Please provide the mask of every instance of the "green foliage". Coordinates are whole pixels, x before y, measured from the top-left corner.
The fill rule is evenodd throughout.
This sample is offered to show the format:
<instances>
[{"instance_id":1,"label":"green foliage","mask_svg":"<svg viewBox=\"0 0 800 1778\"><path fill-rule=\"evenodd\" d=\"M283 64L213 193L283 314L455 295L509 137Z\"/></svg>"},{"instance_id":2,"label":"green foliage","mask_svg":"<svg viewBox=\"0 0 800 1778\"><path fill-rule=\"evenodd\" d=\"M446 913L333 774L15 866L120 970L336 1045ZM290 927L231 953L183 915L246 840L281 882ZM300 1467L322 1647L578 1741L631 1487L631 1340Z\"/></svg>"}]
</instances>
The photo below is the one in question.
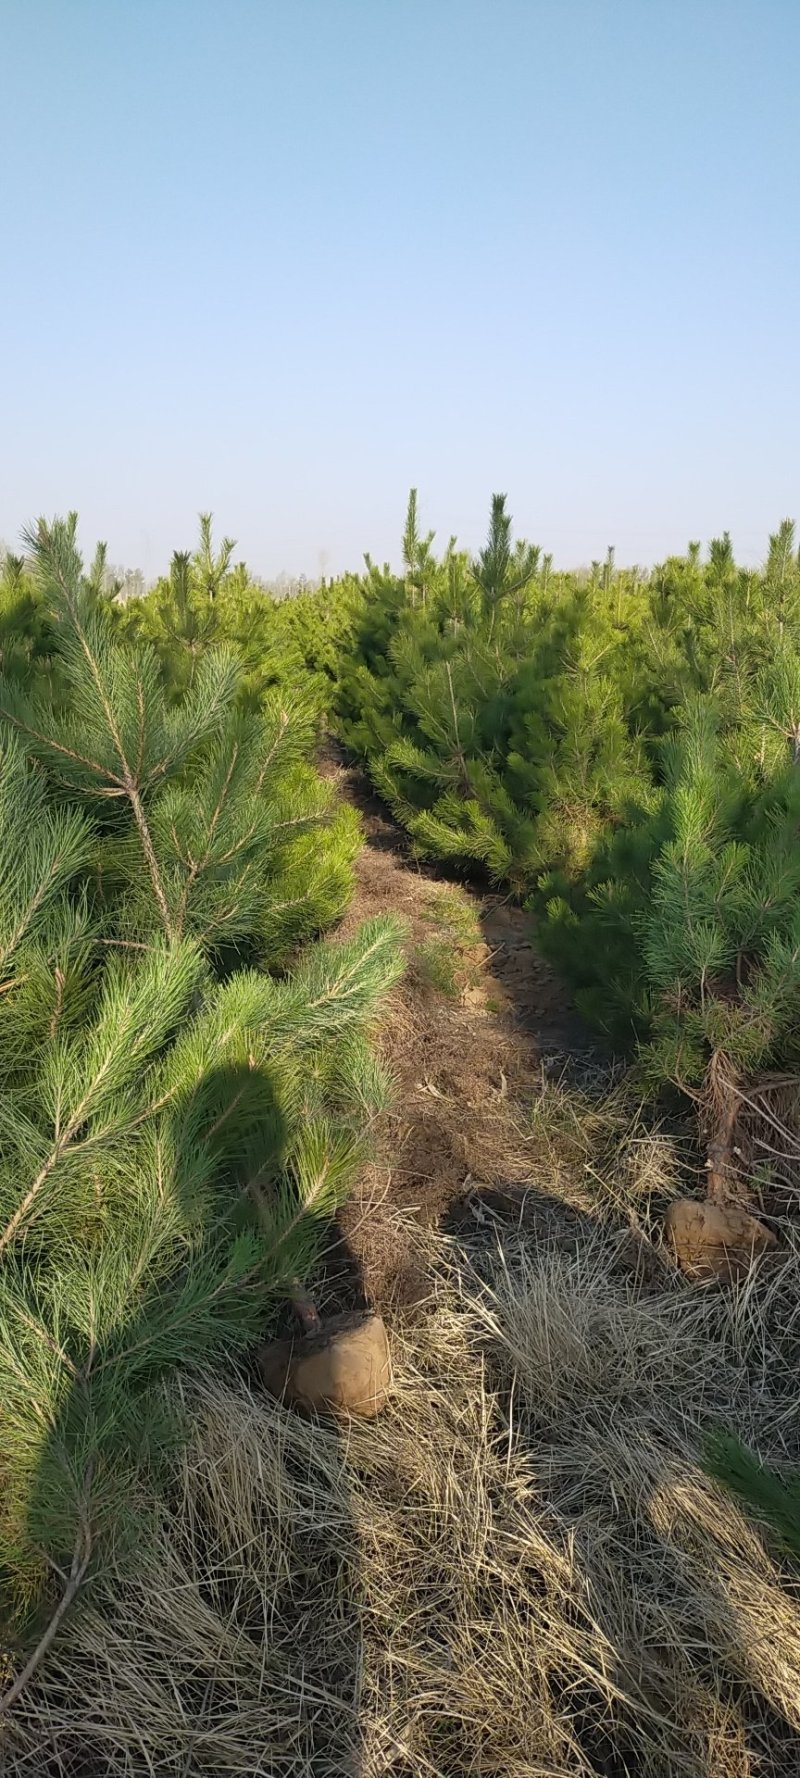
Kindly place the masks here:
<instances>
[{"instance_id":1,"label":"green foliage","mask_svg":"<svg viewBox=\"0 0 800 1778\"><path fill-rule=\"evenodd\" d=\"M48 614L35 579L24 556L7 553L0 561L0 670L4 677L26 684L35 674L43 679L47 676L53 643L53 634Z\"/></svg>"},{"instance_id":2,"label":"green foliage","mask_svg":"<svg viewBox=\"0 0 800 1778\"><path fill-rule=\"evenodd\" d=\"M145 597L128 600L119 619L126 634L148 641L155 649L166 683L176 697L190 689L206 652L222 645L234 648L241 668L238 697L243 707L257 710L269 689L299 695L319 720L329 707L341 648L349 628L352 592L346 583L303 590L279 599L251 578L244 563L232 565L235 542L227 537L218 552L214 549L211 514L200 514L200 538L194 552L175 552L169 571Z\"/></svg>"},{"instance_id":3,"label":"green foliage","mask_svg":"<svg viewBox=\"0 0 800 1778\"><path fill-rule=\"evenodd\" d=\"M723 1052L735 1072L750 1076L772 1058L794 1063L798 1043L797 1010L800 985L800 848L797 844L800 784L789 761L751 780L728 759L707 703L687 707L684 729L671 751L667 783L671 835L653 862L651 903L640 925L644 966L657 1000L649 1057L657 1072L682 1081L702 1080L713 1053Z\"/></svg>"},{"instance_id":4,"label":"green foliage","mask_svg":"<svg viewBox=\"0 0 800 1778\"><path fill-rule=\"evenodd\" d=\"M165 686L154 647L125 639L95 567L84 574L73 519L33 529L23 592L47 637L48 673L6 671L0 685L0 1381L5 1418L0 1480L0 1577L8 1635L50 1619L55 1588L65 1603L133 1526L130 1504L142 1466L154 1467L173 1434L165 1383L176 1365L204 1364L245 1348L264 1327L274 1297L306 1274L322 1224L348 1187L362 1151L364 1127L386 1093L367 1040L378 1000L398 975L400 950L391 921L370 922L344 943L297 944L331 923L347 900L358 827L351 813L339 814L308 761L315 716L302 699L270 694L255 711L240 702L241 670L233 651L205 648ZM228 567L210 552L208 580ZM269 973L291 957L289 973Z\"/></svg>"},{"instance_id":5,"label":"green foliage","mask_svg":"<svg viewBox=\"0 0 800 1778\"><path fill-rule=\"evenodd\" d=\"M494 880L528 892L542 871L562 864L574 873L582 867L596 837L633 795L645 793L649 779L640 744L630 724L614 663L624 652L609 615L621 598L606 576L599 585L594 605L584 584L552 574L552 561L535 546L513 543L503 495L493 499L486 547L472 563L450 543L441 562L433 557L430 538L416 542L416 497L412 493L404 547L407 571L401 580L368 564L359 607L354 605L351 662L342 666L337 702L341 734L367 761L376 786L412 835L420 854L481 868ZM631 576L625 630L641 616L642 598L638 580Z\"/></svg>"},{"instance_id":6,"label":"green foliage","mask_svg":"<svg viewBox=\"0 0 800 1778\"><path fill-rule=\"evenodd\" d=\"M705 563L698 544L652 571L616 570L612 551L586 575L557 575L537 547L513 542L503 495L493 497L486 547L472 562L451 541L440 560L419 533L416 494L411 495L403 547L404 575L368 564L353 611L350 657L340 668L336 707L340 734L365 761L376 787L408 830L419 854L481 872L526 898L541 920L542 943L574 983L583 1009L616 1043L640 1041L651 1081L671 1080L694 1091L715 1067L718 1079L752 1075L772 1062L794 1065L800 1046L797 889L800 885L800 570L793 526L786 520L772 538L763 572L738 569L727 534L712 544Z\"/></svg>"},{"instance_id":7,"label":"green foliage","mask_svg":"<svg viewBox=\"0 0 800 1778\"><path fill-rule=\"evenodd\" d=\"M706 1461L708 1473L746 1504L753 1514L770 1526L789 1554L800 1559L800 1472L780 1476L766 1466L733 1435L726 1432L718 1432L708 1442Z\"/></svg>"}]
</instances>

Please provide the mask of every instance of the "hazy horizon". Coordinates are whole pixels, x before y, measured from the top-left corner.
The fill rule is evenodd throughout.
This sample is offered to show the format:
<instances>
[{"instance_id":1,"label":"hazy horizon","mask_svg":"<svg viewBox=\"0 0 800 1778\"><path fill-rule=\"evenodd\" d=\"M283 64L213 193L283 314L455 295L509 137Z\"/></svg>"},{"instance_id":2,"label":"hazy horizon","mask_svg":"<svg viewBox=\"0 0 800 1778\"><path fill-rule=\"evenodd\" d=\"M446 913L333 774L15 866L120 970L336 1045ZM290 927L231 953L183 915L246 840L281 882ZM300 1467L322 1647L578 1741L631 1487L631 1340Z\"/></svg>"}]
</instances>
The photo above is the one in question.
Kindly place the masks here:
<instances>
[{"instance_id":1,"label":"hazy horizon","mask_svg":"<svg viewBox=\"0 0 800 1778\"><path fill-rule=\"evenodd\" d=\"M195 538L197 510L208 507L257 576L316 576L360 567L364 551L397 562L408 487L419 487L423 525L474 550L484 538L491 492L506 490L516 530L542 545L562 567L582 566L614 545L619 563L650 563L729 529L741 561L759 562L780 519L800 515L797 432L799 244L793 221L800 155L795 86L800 27L797 0L641 6L640 0L335 0L143 1L118 9L93 0L2 0L5 277L0 298L3 410L0 535L12 548L33 516L78 507L85 547L105 537L111 560L152 577Z\"/></svg>"},{"instance_id":2,"label":"hazy horizon","mask_svg":"<svg viewBox=\"0 0 800 1778\"><path fill-rule=\"evenodd\" d=\"M278 588L307 581L310 585L348 573L364 573L366 555L377 565L401 569L404 506L393 547L384 552L362 551L360 557L333 567L323 552L316 568L276 566L265 569L247 555L236 538L231 567L244 562L254 582ZM670 555L684 555L692 542L700 542L703 557L707 557L713 538L685 539L651 557L624 555L612 544L599 550L595 556L565 558L552 551L555 570L581 574L590 572L594 561L605 559L607 547L612 547L616 568L637 566L647 573ZM124 560L108 551L108 573L142 578L144 587L149 588L170 569L171 546L153 568L145 568L141 562ZM779 519L770 526L761 547L750 549L735 547L736 559L743 567L758 567L766 562L770 535L778 530ZM85 561L89 560L98 541L109 542L102 530L91 534L79 515L78 540ZM445 526L438 530L427 524L424 502L419 502L420 530L434 530L436 551L443 552L452 534ZM174 545L174 549L190 549L196 544L199 530L199 511L194 522ZM24 543L21 534L15 537L0 535L0 560L6 552L24 554ZM457 543L471 555L476 554L485 541L488 519L487 505L486 524L470 543L458 536ZM216 544L229 534L214 514L213 538ZM529 537L516 522L513 528L514 540L525 536L529 542L541 542L539 538ZM60 516L70 509L62 506L56 513L45 513L45 517ZM732 529L727 525L713 535L717 537ZM782 514L781 519L794 518L794 514Z\"/></svg>"}]
</instances>

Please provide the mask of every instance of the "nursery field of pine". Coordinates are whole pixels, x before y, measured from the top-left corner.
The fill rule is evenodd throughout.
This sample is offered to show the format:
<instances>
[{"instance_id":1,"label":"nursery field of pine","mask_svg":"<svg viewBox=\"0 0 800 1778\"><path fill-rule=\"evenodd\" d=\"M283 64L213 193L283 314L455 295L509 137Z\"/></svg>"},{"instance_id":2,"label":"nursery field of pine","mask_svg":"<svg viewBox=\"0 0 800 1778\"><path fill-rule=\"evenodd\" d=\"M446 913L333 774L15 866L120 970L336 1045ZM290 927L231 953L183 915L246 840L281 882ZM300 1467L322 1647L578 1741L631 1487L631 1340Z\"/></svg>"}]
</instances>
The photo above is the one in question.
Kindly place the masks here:
<instances>
[{"instance_id":1,"label":"nursery field of pine","mask_svg":"<svg viewBox=\"0 0 800 1778\"><path fill-rule=\"evenodd\" d=\"M84 562L74 517L35 524L0 570L0 1762L9 1775L337 1778L772 1778L800 1769L800 828L800 557L792 523L780 524L757 571L738 567L728 536L645 570L602 562L565 574L536 546L514 540L504 497L495 495L478 557L422 533L411 493L398 572L377 565L286 599L269 596L202 515L199 539L144 596L121 601L101 547ZM265 1342L378 1312L387 1326L394 1375L381 1413L308 1413L266 1384Z\"/></svg>"}]
</instances>

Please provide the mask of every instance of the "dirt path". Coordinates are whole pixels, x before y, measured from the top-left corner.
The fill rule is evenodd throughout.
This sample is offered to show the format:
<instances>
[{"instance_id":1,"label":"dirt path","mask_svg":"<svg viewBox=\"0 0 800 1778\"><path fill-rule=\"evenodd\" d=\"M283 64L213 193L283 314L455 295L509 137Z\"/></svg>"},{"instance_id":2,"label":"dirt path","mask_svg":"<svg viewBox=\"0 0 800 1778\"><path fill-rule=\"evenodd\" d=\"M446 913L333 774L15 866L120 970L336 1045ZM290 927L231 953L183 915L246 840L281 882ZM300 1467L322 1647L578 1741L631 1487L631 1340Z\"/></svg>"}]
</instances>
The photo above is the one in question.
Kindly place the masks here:
<instances>
[{"instance_id":1,"label":"dirt path","mask_svg":"<svg viewBox=\"0 0 800 1778\"><path fill-rule=\"evenodd\" d=\"M403 916L409 929L407 975L393 996L380 1041L395 1082L394 1106L382 1121L375 1160L365 1170L359 1190L339 1217L337 1240L327 1257L326 1274L331 1307L363 1301L378 1307L400 1307L417 1301L427 1287L413 1260L412 1221L439 1224L477 1213L478 1194L517 1200L529 1181L531 1133L525 1113L546 1074L560 1074L576 1054L589 1058L587 1038L559 982L534 949L529 917L503 899L422 868L410 855L406 839L355 768L329 758L324 769L361 813L365 834L356 891L344 925L346 931L365 918L388 911ZM406 1220L410 1239L401 1235Z\"/></svg>"}]
</instances>

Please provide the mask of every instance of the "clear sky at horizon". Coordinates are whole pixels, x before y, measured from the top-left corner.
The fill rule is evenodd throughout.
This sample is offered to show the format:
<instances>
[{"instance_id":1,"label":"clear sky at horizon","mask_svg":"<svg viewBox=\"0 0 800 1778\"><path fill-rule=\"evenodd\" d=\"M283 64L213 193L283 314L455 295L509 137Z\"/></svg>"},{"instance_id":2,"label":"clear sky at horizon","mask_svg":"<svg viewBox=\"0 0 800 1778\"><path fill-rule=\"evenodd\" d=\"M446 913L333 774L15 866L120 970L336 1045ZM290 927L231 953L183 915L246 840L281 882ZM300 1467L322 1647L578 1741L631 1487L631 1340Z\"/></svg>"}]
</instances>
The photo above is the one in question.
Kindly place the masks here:
<instances>
[{"instance_id":1,"label":"clear sky at horizon","mask_svg":"<svg viewBox=\"0 0 800 1778\"><path fill-rule=\"evenodd\" d=\"M616 547L619 560L647 562L729 527L741 558L757 562L780 518L800 515L800 107L800 0L65 0L0 0L0 152L4 266L0 289L0 537L12 543L31 516L78 507L85 543L107 537L112 560L154 573L194 538L197 509L208 508L258 574L328 572L397 553L408 486L418 484L425 523L474 547L483 535L491 491L507 490L516 527L570 566Z\"/></svg>"}]
</instances>

